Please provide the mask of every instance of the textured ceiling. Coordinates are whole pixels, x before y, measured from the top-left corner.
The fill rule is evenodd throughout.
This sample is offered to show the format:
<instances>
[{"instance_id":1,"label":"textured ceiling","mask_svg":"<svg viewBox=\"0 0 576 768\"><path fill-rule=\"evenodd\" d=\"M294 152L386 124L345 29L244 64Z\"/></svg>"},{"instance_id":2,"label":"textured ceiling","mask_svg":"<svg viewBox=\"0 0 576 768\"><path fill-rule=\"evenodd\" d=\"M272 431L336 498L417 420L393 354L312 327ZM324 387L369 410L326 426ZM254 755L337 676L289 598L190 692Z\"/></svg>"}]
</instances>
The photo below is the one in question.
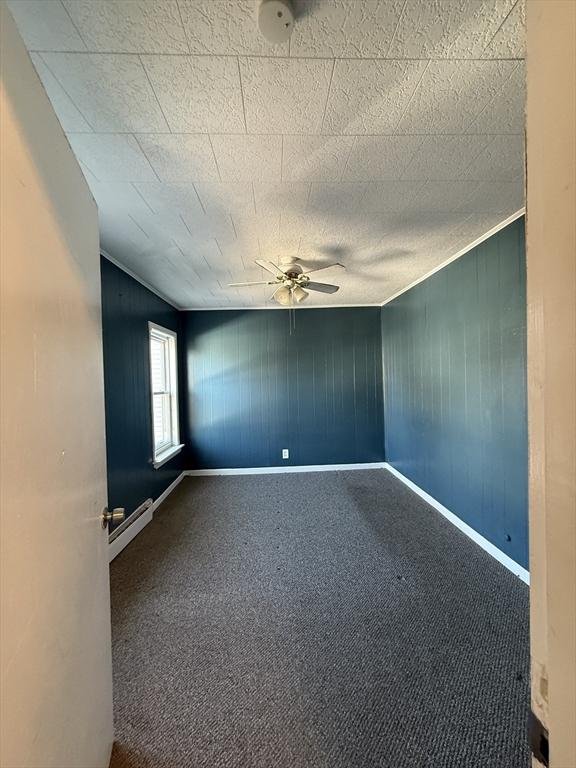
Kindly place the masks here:
<instances>
[{"instance_id":1,"label":"textured ceiling","mask_svg":"<svg viewBox=\"0 0 576 768\"><path fill-rule=\"evenodd\" d=\"M273 47L257 32L255 0L10 0L9 4L39 74L99 205L102 248L180 308L269 306L270 288L227 288L229 282L263 279L253 259L298 256L310 267L338 260L348 271L322 277L342 285L336 295L311 294L308 305L380 303L437 266L523 206L524 0L304 0L294 3L298 17L290 42Z\"/></svg>"}]
</instances>

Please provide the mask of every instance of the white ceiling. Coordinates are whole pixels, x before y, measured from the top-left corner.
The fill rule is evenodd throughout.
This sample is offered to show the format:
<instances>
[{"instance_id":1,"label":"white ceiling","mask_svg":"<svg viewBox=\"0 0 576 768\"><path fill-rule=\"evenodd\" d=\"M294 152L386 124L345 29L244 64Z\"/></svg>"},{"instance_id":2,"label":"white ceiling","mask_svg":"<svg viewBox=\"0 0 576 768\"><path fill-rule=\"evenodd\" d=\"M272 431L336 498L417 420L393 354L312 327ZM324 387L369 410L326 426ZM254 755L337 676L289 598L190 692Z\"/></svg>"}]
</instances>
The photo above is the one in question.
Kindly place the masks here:
<instances>
[{"instance_id":1,"label":"white ceiling","mask_svg":"<svg viewBox=\"0 0 576 768\"><path fill-rule=\"evenodd\" d=\"M257 0L8 0L41 79L99 205L102 248L180 308L269 306L270 288L228 289L228 282L263 279L252 259L299 255L309 267L338 260L348 271L322 277L342 285L336 295L311 294L308 305L379 303L421 277L523 206L524 46L524 0L302 0L294 3L298 17L290 43L272 46L257 32Z\"/></svg>"}]
</instances>

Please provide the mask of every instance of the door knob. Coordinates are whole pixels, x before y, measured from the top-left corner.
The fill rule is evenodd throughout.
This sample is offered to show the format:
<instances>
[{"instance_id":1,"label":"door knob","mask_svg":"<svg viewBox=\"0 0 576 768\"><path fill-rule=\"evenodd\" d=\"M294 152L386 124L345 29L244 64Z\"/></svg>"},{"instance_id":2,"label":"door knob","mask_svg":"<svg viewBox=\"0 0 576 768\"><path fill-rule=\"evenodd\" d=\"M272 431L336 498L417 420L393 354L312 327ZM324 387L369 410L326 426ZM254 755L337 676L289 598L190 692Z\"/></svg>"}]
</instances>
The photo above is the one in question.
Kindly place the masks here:
<instances>
[{"instance_id":1,"label":"door knob","mask_svg":"<svg viewBox=\"0 0 576 768\"><path fill-rule=\"evenodd\" d=\"M125 518L125 508L115 508L111 511L106 507L105 507L102 514L102 528L106 528L109 522L116 524L123 522Z\"/></svg>"}]
</instances>

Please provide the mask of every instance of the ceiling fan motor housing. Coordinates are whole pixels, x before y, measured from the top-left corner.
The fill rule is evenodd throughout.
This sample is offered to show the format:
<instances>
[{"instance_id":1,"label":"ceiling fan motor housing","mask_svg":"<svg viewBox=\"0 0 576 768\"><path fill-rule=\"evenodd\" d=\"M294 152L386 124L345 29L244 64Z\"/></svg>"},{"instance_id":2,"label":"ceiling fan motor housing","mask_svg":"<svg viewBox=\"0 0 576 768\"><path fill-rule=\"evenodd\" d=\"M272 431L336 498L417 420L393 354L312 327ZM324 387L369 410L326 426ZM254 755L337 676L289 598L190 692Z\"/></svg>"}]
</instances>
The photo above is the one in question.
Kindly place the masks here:
<instances>
[{"instance_id":1,"label":"ceiling fan motor housing","mask_svg":"<svg viewBox=\"0 0 576 768\"><path fill-rule=\"evenodd\" d=\"M298 259L296 257L284 256L279 258L279 264L285 276L292 280L296 280L299 278L303 277L303 267L298 263Z\"/></svg>"}]
</instances>

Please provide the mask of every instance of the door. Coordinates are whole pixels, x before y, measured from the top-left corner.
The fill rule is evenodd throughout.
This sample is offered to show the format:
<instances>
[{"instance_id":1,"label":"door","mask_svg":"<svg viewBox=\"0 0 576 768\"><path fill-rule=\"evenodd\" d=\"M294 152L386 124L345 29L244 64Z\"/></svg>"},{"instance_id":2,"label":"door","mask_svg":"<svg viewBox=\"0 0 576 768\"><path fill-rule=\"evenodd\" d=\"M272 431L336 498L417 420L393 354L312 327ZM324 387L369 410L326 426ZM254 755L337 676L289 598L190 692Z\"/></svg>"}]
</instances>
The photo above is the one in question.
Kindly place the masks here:
<instances>
[{"instance_id":1,"label":"door","mask_svg":"<svg viewBox=\"0 0 576 768\"><path fill-rule=\"evenodd\" d=\"M533 739L539 759L534 765L549 765L553 768L571 768L576 765L576 337L576 76L576 4L570 0L531 0L527 5L527 279L528 313L528 388L530 467L530 544L531 632Z\"/></svg>"},{"instance_id":2,"label":"door","mask_svg":"<svg viewBox=\"0 0 576 768\"><path fill-rule=\"evenodd\" d=\"M96 206L4 3L0 3L1 50L1 228L0 253L1 431L0 456L1 488L1 704L0 763L3 768L103 768L108 765L112 739L111 658L107 534L99 519L106 500L105 445L100 304L99 248Z\"/></svg>"}]
</instances>

